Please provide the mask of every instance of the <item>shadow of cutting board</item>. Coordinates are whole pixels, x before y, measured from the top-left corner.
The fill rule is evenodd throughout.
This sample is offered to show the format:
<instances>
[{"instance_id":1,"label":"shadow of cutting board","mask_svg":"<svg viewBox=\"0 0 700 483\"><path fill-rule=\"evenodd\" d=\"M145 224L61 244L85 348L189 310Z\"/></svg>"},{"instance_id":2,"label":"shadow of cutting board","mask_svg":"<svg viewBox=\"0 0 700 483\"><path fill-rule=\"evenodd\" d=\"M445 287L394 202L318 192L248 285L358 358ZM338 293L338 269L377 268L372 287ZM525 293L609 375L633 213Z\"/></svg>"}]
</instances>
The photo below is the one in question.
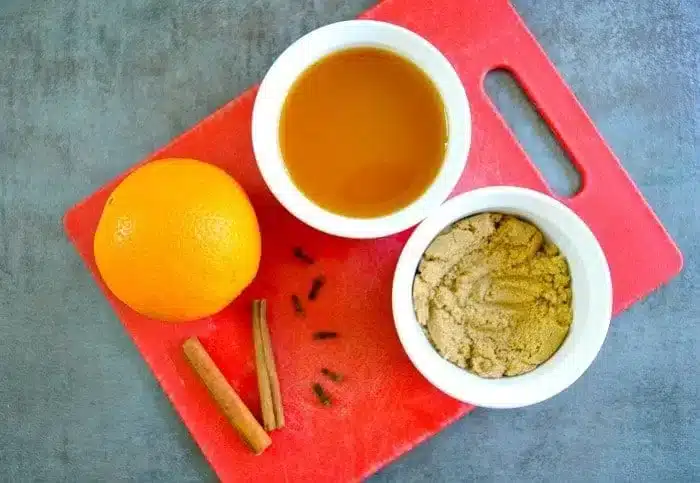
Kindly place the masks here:
<instances>
[{"instance_id":1,"label":"shadow of cutting board","mask_svg":"<svg viewBox=\"0 0 700 483\"><path fill-rule=\"evenodd\" d=\"M254 284L227 309L213 317L187 324L169 325L141 317L116 300L103 285L94 263L91 241L106 198L124 175L114 180L66 212L64 227L118 316L216 472L225 481L344 481L365 477L472 409L440 393L422 378L403 353L393 327L390 298L393 270L408 233L373 241L342 240L315 231L298 222L278 204L264 184L255 166L250 137L251 114L256 91L252 88L143 161L166 157L192 157L216 164L234 176L248 192L259 216L263 239L262 267ZM454 193L483 186L501 184L524 186L551 194L544 181L489 100L482 83L486 74L496 68L506 68L519 80L582 175L582 190L572 198L561 199L587 222L600 241L611 267L616 314L681 271L681 254L513 8L504 0L387 0L361 16L396 23L417 32L438 47L455 66L465 86L472 108L473 136L467 167ZM263 297L269 299L270 329L277 358L288 427L272 434L273 446L257 458L244 447L184 360L179 347L186 336L197 335L246 403L259 417L259 404L254 366L250 318L251 299ZM291 293L306 294L312 277L323 273L329 281L318 301L309 306L306 318L295 317L290 300ZM325 383L335 402L330 409L319 405L310 389L324 366L348 375L342 384ZM319 261L306 267L292 256L292 248L300 244ZM318 330L334 330L342 335L337 340L313 341L310 335Z\"/></svg>"}]
</instances>

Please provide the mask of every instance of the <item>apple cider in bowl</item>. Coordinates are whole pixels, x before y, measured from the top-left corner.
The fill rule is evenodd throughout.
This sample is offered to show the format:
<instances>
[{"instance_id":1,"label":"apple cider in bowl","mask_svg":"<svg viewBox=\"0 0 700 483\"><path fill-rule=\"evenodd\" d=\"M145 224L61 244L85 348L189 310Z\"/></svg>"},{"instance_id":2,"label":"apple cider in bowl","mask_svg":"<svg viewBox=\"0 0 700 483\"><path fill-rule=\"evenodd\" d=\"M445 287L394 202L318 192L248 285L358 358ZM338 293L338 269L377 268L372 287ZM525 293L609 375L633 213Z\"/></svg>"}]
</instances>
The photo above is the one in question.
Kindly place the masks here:
<instances>
[{"instance_id":1,"label":"apple cider in bowl","mask_svg":"<svg viewBox=\"0 0 700 483\"><path fill-rule=\"evenodd\" d=\"M302 73L292 86L285 101L281 116L279 132L281 152L288 172L299 190L320 207L337 214L357 218L370 218L386 215L402 209L421 196L435 179L443 163L448 135L445 109L439 92L429 77L411 61L387 49L372 47L355 47L336 52L322 58Z\"/></svg>"}]
</instances>

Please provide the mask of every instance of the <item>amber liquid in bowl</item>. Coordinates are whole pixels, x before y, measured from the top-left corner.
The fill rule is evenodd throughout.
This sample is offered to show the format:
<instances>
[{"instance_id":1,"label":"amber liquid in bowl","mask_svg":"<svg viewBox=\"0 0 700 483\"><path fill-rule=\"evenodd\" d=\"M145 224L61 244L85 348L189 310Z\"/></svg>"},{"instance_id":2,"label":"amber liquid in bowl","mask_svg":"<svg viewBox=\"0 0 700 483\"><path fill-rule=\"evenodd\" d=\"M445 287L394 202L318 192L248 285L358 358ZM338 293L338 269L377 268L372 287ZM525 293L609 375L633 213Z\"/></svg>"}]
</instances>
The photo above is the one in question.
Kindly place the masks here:
<instances>
[{"instance_id":1,"label":"amber liquid in bowl","mask_svg":"<svg viewBox=\"0 0 700 483\"><path fill-rule=\"evenodd\" d=\"M423 194L436 178L443 163L448 135L448 127L442 98L430 78L414 63L388 50L371 47L356 47L330 54L311 66L295 81L285 101L281 116L279 135L282 156L293 182L312 202L331 212L353 218L373 218L393 213L409 205Z\"/></svg>"}]
</instances>

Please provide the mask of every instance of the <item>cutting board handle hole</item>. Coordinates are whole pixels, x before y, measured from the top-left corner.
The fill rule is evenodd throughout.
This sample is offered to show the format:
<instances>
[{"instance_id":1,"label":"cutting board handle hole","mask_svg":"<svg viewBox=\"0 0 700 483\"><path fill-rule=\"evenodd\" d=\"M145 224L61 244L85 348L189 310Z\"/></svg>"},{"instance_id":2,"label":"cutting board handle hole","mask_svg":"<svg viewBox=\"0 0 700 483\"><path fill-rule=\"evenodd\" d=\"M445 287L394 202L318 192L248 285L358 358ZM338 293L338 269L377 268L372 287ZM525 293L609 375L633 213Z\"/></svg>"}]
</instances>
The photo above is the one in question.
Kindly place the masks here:
<instances>
[{"instance_id":1,"label":"cutting board handle hole","mask_svg":"<svg viewBox=\"0 0 700 483\"><path fill-rule=\"evenodd\" d=\"M500 114L504 119L530 159L540 171L551 189L561 196L572 197L581 190L581 176L552 132L548 124L541 116L516 78L507 69L494 69L487 73L484 83L485 90Z\"/></svg>"}]
</instances>

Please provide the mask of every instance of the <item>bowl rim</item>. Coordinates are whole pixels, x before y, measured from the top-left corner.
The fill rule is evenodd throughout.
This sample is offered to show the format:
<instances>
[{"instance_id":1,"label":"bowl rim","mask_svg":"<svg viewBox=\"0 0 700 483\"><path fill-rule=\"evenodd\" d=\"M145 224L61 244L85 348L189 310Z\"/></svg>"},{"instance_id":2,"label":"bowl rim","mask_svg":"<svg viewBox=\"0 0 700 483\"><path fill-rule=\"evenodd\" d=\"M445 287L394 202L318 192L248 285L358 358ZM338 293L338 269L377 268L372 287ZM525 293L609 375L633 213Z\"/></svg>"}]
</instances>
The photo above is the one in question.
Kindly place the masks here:
<instances>
[{"instance_id":1,"label":"bowl rim","mask_svg":"<svg viewBox=\"0 0 700 483\"><path fill-rule=\"evenodd\" d=\"M586 223L574 212L556 199L534 190L510 186L492 186L463 193L451 199L420 224L412 234L401 252L394 276L392 291L392 308L396 330L402 346L414 366L428 381L443 392L463 402L490 408L513 408L526 406L546 400L566 389L578 379L592 363L600 350L607 334L612 314L612 283L608 264L600 244ZM552 221L564 223L575 232L575 243L580 253L586 253L586 272L594 278L587 284L595 289L595 300L588 300L582 321L567 336L578 334L580 341L571 346L576 357L570 356L550 364L557 354L531 372L510 378L486 379L471 373L442 358L428 341L415 316L412 292L413 282L419 261L430 242L444 229L455 221L478 213L506 211L509 205L517 212L520 203L533 203L543 209L538 214ZM547 370L541 370L547 364Z\"/></svg>"},{"instance_id":2,"label":"bowl rim","mask_svg":"<svg viewBox=\"0 0 700 483\"><path fill-rule=\"evenodd\" d=\"M463 84L453 66L437 48L417 33L393 24L371 20L350 20L330 24L312 31L291 44L273 63L260 85L254 104L251 125L253 148L258 168L265 182L277 200L293 215L306 224L322 232L348 238L377 238L401 232L417 224L449 197L464 172L471 142L471 117L469 104ZM446 113L448 128L448 137L445 156L442 166L435 179L422 195L404 208L388 215L372 218L356 218L343 216L321 208L305 196L294 183L286 169L279 145L279 124L281 111L288 92L294 81L311 65L327 55L348 47L372 45L389 49L405 57L423 70L433 82L440 93Z\"/></svg>"}]
</instances>

